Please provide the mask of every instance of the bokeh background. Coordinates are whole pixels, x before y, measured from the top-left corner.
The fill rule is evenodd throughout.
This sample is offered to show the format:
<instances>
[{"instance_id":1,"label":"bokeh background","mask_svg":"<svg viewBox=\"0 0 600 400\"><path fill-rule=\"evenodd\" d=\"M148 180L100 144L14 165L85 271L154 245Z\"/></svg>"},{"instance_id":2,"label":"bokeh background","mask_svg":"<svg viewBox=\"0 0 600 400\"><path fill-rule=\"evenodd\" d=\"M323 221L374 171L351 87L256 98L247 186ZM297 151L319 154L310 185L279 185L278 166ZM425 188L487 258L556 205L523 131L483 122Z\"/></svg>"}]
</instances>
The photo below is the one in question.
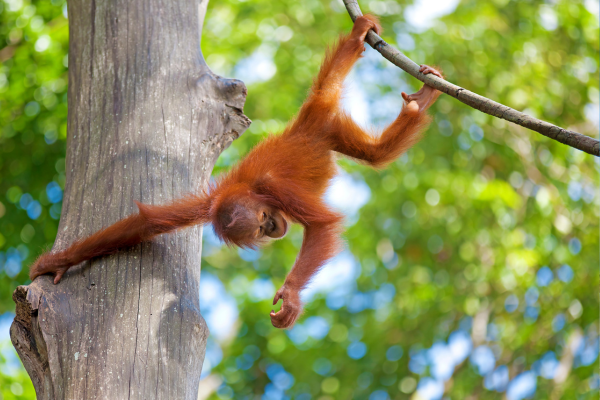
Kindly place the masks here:
<instances>
[{"instance_id":1,"label":"bokeh background","mask_svg":"<svg viewBox=\"0 0 600 400\"><path fill-rule=\"evenodd\" d=\"M431 110L433 122L422 142L382 172L340 159L340 173L327 194L328 203L346 213L346 249L323 270L304 294L307 309L292 331L275 330L270 324L271 299L292 265L302 242L302 231L296 226L287 237L259 251L244 251L223 247L209 227L205 232L200 298L203 312L211 331L200 394L201 399L370 399L597 399L599 395L598 355L599 213L598 159L476 111L443 94ZM385 39L417 62L441 66L449 81L553 123L598 138L599 102L599 1L490 0L362 1L362 9L381 16ZM66 145L68 21L65 0L0 0L0 314L0 392L3 399L34 399L34 390L10 343L7 331L15 314L11 295L17 285L28 283L28 264L55 239L61 207ZM326 48L340 33L351 30L351 22L340 0L221 0L210 3L201 46L208 64L218 74L244 80L249 89L245 112L254 123L219 159L214 174L223 173L265 135L280 131L301 105ZM417 90L421 84L368 48L349 78L344 105L361 125L381 128L394 119L402 105L400 92Z\"/></svg>"}]
</instances>

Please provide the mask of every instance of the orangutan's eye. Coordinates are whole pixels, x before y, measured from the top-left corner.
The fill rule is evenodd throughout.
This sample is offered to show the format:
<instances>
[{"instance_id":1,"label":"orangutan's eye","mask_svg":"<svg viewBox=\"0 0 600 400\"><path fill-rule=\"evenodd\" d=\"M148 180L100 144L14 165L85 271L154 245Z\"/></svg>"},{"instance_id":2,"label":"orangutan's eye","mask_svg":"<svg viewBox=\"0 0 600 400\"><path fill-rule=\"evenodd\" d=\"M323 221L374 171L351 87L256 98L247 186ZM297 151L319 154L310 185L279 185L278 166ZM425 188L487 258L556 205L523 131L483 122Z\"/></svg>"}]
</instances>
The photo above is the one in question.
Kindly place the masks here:
<instances>
[{"instance_id":1,"label":"orangutan's eye","mask_svg":"<svg viewBox=\"0 0 600 400\"><path fill-rule=\"evenodd\" d=\"M267 215L266 212L264 212L262 213L263 221L267 219Z\"/></svg>"}]
</instances>

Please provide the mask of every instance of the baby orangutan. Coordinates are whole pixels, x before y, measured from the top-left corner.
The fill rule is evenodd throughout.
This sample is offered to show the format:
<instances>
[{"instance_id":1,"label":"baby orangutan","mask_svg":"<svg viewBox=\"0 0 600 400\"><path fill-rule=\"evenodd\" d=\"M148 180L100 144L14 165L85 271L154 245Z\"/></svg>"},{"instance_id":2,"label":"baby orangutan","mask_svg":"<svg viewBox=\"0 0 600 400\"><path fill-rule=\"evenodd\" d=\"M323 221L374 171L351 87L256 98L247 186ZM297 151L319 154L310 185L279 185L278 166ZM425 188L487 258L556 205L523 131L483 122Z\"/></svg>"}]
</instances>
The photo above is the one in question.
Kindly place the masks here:
<instances>
[{"instance_id":1,"label":"baby orangutan","mask_svg":"<svg viewBox=\"0 0 600 400\"><path fill-rule=\"evenodd\" d=\"M330 180L335 174L334 151L376 168L384 167L416 143L429 120L425 112L441 93L425 84L417 93L410 95L402 93L405 104L400 114L378 138L364 132L340 107L343 81L364 50L364 40L370 28L378 33L382 30L375 17L367 15L357 18L350 34L341 37L336 45L328 51L309 95L295 119L290 122L281 135L268 137L255 147L237 166L202 193L184 198L167 205L158 206L137 203L139 212L77 242L66 250L41 255L29 271L31 279L46 273L54 274L54 284L58 283L69 268L91 258L114 253L119 249L151 240L154 236L192 225L212 223L216 233L225 243L245 247L256 247L271 238L278 239L286 234L289 222L301 223L305 228L303 244L294 266L275 296L273 304L283 300L280 311L270 313L272 324L279 328L291 328L302 309L299 293L322 266L339 251L342 216L331 210L322 199ZM434 69L422 64L420 72L442 76Z\"/></svg>"}]
</instances>

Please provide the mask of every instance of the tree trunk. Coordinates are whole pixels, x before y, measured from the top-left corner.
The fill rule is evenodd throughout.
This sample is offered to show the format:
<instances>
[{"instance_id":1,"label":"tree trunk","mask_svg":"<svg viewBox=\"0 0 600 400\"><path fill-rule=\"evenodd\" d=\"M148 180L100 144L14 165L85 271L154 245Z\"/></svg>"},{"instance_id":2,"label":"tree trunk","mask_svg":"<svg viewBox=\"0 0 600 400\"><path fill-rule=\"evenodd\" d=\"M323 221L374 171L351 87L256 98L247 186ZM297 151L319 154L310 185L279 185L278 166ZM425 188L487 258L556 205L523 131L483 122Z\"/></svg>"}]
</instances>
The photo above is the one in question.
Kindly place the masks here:
<instances>
[{"instance_id":1,"label":"tree trunk","mask_svg":"<svg viewBox=\"0 0 600 400\"><path fill-rule=\"evenodd\" d=\"M200 52L199 39L208 0L69 0L68 7L70 25L68 137L66 166L67 180L60 224L54 250L64 249L72 242L137 211L134 200L150 204L164 204L187 193L200 191L206 184L217 156L247 128L250 122L242 113L246 90L242 81L219 78L208 69ZM17 304L16 317L11 327L12 341L35 386L38 399L196 399L208 330L199 309L199 288L201 253L201 226L158 237L154 241L73 267L58 285L53 285L49 276L42 276L28 286L19 286L13 296Z\"/></svg>"}]
</instances>

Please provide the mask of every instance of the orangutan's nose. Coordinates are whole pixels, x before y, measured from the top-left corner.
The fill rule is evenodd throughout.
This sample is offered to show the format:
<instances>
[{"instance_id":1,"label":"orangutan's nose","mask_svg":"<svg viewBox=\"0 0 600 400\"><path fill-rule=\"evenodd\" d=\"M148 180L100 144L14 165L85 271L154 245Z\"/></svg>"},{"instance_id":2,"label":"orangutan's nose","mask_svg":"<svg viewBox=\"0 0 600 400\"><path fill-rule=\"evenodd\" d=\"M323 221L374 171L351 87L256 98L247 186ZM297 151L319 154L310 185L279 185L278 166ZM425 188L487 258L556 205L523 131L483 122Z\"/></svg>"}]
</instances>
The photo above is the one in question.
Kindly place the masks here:
<instances>
[{"instance_id":1,"label":"orangutan's nose","mask_svg":"<svg viewBox=\"0 0 600 400\"><path fill-rule=\"evenodd\" d=\"M265 231L270 234L271 233L275 230L275 224L273 220L271 219L269 219L266 224L265 227Z\"/></svg>"}]
</instances>

